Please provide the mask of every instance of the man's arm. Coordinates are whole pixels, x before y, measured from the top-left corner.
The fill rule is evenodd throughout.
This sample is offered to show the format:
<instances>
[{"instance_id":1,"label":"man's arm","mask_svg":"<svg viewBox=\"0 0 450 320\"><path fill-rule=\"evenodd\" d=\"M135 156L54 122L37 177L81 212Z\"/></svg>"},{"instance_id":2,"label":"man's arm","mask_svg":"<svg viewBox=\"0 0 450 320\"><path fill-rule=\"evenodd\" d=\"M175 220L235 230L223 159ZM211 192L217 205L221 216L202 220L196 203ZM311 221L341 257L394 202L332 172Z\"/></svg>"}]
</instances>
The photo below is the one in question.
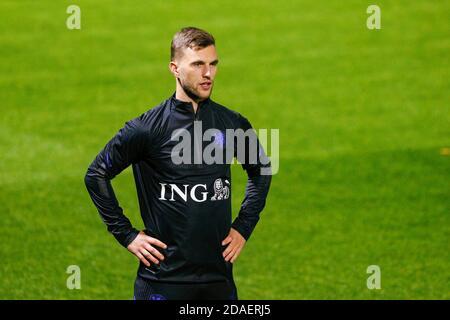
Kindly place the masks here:
<instances>
[{"instance_id":1,"label":"man's arm","mask_svg":"<svg viewBox=\"0 0 450 320\"><path fill-rule=\"evenodd\" d=\"M112 233L117 240L122 246L127 247L136 237L140 233L131 224L128 218L124 215L115 195L110 181L131 164L137 162L144 157L147 151L148 141L148 134L144 128L138 117L126 123L124 127L111 139L100 153L96 157L89 167L85 176L85 184L92 200L94 203L102 219L107 226L108 231Z\"/></svg>"},{"instance_id":2,"label":"man's arm","mask_svg":"<svg viewBox=\"0 0 450 320\"><path fill-rule=\"evenodd\" d=\"M147 236L144 232L140 232L132 226L128 218L123 214L123 210L119 205L110 181L131 164L136 163L145 158L150 154L150 150L151 138L148 131L144 126L139 117L130 121L112 138L101 152L97 156L89 167L85 176L85 183L88 191L102 219L107 226L107 230L111 232L121 245L125 247L147 266L150 266L150 262L158 264L160 260L164 260L164 257L154 246L166 249L167 245L155 238Z\"/></svg>"},{"instance_id":3,"label":"man's arm","mask_svg":"<svg viewBox=\"0 0 450 320\"><path fill-rule=\"evenodd\" d=\"M245 243L249 238L259 220L260 214L265 205L272 178L271 174L266 174L270 172L270 164L261 145L252 129L252 134L257 147L253 150L249 145L251 139L246 140L245 145L245 159L240 159L243 169L246 171L248 178L244 200L241 205L240 212L232 224L232 228L229 235L222 243L222 245L229 245L223 253L223 255L226 261L234 262L239 255ZM240 128L244 131L253 128L246 118L240 116ZM250 152L256 152L254 164L250 160L252 156ZM263 170L265 174L262 174Z\"/></svg>"}]
</instances>

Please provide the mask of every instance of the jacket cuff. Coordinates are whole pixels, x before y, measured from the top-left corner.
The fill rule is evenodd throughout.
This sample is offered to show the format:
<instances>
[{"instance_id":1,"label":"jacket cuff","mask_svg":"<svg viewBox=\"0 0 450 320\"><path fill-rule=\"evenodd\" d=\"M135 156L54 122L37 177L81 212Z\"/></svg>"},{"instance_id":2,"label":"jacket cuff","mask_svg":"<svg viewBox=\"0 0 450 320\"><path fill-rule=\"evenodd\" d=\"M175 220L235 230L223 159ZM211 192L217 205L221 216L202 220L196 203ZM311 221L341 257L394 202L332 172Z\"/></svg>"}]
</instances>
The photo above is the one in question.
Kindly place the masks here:
<instances>
[{"instance_id":1,"label":"jacket cuff","mask_svg":"<svg viewBox=\"0 0 450 320\"><path fill-rule=\"evenodd\" d=\"M231 227L237 231L244 237L246 241L249 239L252 232L253 228L251 228L238 217L237 217L232 224Z\"/></svg>"},{"instance_id":2,"label":"jacket cuff","mask_svg":"<svg viewBox=\"0 0 450 320\"><path fill-rule=\"evenodd\" d=\"M137 229L133 228L128 232L126 233L117 234L119 235L114 235L116 239L123 247L127 248L130 243L138 236L139 232Z\"/></svg>"}]
</instances>

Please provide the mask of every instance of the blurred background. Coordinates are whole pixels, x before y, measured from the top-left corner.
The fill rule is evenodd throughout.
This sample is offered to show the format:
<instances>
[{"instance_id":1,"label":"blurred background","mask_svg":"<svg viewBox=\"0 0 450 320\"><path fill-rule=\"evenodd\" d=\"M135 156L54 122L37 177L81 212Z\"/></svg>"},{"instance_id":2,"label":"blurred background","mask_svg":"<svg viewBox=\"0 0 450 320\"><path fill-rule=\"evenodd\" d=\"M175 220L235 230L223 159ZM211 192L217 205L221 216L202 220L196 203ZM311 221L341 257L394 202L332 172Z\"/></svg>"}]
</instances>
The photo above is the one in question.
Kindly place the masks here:
<instances>
[{"instance_id":1,"label":"blurred background","mask_svg":"<svg viewBox=\"0 0 450 320\"><path fill-rule=\"evenodd\" d=\"M450 267L449 246L450 144L449 27L450 1L316 1L109 1L103 0L41 1L1 0L0 11L0 299L132 299L137 260L108 233L88 195L83 180L88 164L125 122L155 106L174 92L175 82L168 70L171 36L184 26L196 26L210 31L216 38L220 64L212 99L245 115L255 128L280 129L280 166L259 223L233 270L241 299L449 299ZM132 172L130 167L112 181L121 206L136 228L142 228ZM233 210L236 215L244 195L246 174L237 164L233 168ZM73 3L81 8L81 30L68 30L66 8ZM381 30L368 30L366 8L373 3L381 8ZM66 285L68 265L79 265L81 272L81 290L69 290ZM381 270L381 290L369 290L366 285L368 265L378 265Z\"/></svg>"}]
</instances>

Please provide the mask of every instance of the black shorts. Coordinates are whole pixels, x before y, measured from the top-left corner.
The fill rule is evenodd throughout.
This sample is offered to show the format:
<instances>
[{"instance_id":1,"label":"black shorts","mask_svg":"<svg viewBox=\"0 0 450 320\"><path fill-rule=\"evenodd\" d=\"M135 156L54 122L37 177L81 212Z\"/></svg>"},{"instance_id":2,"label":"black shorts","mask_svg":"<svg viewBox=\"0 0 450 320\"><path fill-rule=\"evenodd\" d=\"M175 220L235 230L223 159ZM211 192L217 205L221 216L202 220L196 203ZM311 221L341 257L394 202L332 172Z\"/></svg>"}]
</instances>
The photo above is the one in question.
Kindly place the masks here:
<instances>
[{"instance_id":1,"label":"black shorts","mask_svg":"<svg viewBox=\"0 0 450 320\"><path fill-rule=\"evenodd\" d=\"M221 282L205 283L194 284L190 283L186 284L178 283L165 283L147 280L139 276L136 277L134 288L134 299L137 300L237 300L237 290L234 281Z\"/></svg>"}]
</instances>

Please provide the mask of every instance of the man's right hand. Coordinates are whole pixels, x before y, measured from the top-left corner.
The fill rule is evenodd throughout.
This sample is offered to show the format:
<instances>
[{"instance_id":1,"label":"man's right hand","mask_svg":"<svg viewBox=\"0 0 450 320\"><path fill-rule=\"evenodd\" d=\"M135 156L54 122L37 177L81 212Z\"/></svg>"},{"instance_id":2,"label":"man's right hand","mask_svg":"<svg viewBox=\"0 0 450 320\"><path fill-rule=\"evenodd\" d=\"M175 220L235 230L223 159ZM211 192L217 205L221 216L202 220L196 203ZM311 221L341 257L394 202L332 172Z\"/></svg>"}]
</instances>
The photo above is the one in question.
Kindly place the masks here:
<instances>
[{"instance_id":1,"label":"man's right hand","mask_svg":"<svg viewBox=\"0 0 450 320\"><path fill-rule=\"evenodd\" d=\"M155 264L159 264L159 260L164 260L164 256L153 246L157 246L161 248L166 249L167 245L155 238L148 236L141 230L137 237L128 245L127 249L137 257L143 263L150 268L151 262Z\"/></svg>"}]
</instances>

